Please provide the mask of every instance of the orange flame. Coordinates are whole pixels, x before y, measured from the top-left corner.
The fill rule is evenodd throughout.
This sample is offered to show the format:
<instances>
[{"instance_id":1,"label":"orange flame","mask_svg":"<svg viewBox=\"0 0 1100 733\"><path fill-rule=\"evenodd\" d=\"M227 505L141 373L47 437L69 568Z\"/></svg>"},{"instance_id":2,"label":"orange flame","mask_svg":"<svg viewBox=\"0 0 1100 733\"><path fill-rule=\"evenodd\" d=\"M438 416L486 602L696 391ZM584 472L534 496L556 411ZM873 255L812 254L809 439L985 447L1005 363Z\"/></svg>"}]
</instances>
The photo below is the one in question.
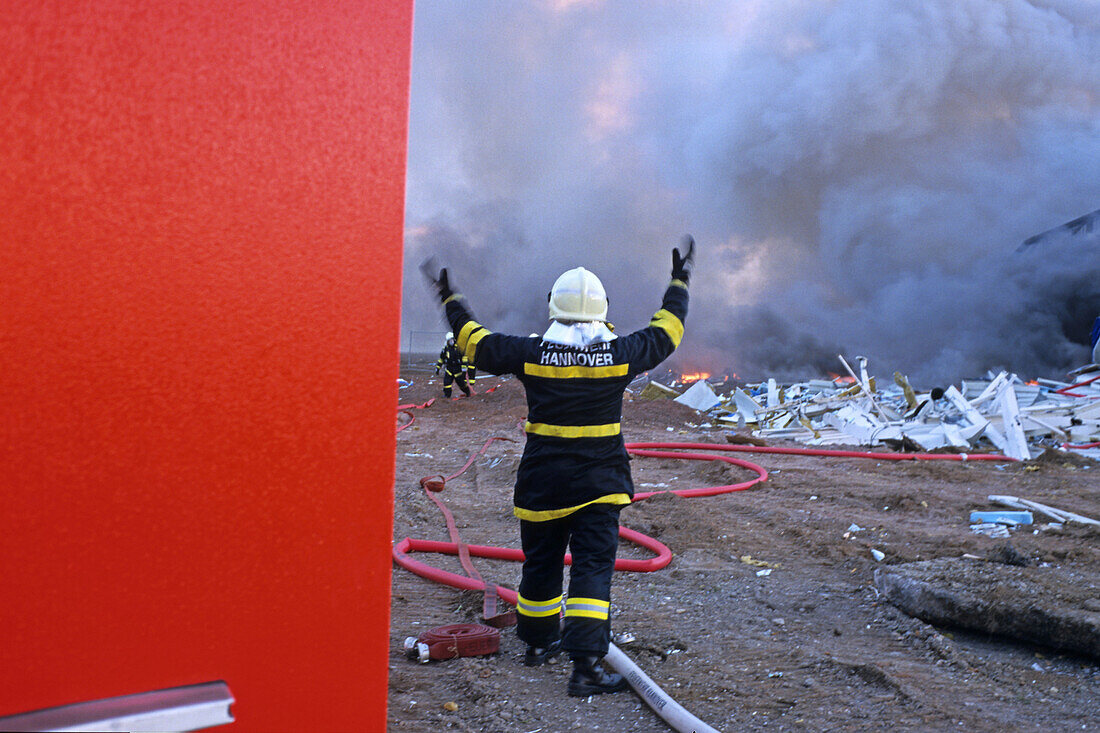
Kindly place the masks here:
<instances>
[{"instance_id":1,"label":"orange flame","mask_svg":"<svg viewBox=\"0 0 1100 733\"><path fill-rule=\"evenodd\" d=\"M692 373L681 374L680 381L685 384L689 384L701 380L709 378L711 374L707 372L698 372Z\"/></svg>"}]
</instances>

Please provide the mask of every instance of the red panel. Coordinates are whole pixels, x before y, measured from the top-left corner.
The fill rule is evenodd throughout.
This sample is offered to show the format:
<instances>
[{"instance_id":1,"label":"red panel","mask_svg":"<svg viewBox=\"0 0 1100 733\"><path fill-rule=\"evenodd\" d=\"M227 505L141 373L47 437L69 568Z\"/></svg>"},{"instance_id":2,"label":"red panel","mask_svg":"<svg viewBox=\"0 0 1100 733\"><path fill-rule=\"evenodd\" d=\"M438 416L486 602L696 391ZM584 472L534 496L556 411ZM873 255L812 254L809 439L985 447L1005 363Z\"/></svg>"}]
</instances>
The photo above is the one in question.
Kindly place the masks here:
<instances>
[{"instance_id":1,"label":"red panel","mask_svg":"<svg viewBox=\"0 0 1100 733\"><path fill-rule=\"evenodd\" d=\"M394 434L411 0L390 3L121 0L4 3L0 12L0 288L0 588L0 714L224 678L237 698L235 730L384 729Z\"/></svg>"}]
</instances>

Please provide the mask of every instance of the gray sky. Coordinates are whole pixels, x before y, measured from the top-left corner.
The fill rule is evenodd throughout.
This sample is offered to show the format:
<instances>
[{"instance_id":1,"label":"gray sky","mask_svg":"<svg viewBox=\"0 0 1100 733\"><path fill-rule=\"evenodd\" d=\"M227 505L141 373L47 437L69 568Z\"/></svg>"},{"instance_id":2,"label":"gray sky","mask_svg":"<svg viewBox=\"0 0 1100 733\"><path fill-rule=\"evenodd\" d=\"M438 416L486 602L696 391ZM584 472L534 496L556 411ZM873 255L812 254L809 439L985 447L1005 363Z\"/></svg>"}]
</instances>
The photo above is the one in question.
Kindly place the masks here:
<instances>
[{"instance_id":1,"label":"gray sky","mask_svg":"<svg viewBox=\"0 0 1100 733\"><path fill-rule=\"evenodd\" d=\"M700 244L686 335L672 365L690 371L735 372L744 378L814 376L841 369L836 353L868 356L872 373L906 372L925 386L1006 367L1028 376L1056 376L1087 361L1086 348L1066 337L1085 333L1100 308L1100 232L1017 250L1023 239L1100 207L1100 8L1095 0L852 0L713 2L555 0L464 3L422 0L415 10L406 219L403 329L446 330L415 266L430 253L446 264L480 320L492 330L525 334L546 328L546 293L559 273L581 264L601 276L610 297L609 317L621 331L645 326L667 284L671 249L686 231Z\"/></svg>"}]
</instances>

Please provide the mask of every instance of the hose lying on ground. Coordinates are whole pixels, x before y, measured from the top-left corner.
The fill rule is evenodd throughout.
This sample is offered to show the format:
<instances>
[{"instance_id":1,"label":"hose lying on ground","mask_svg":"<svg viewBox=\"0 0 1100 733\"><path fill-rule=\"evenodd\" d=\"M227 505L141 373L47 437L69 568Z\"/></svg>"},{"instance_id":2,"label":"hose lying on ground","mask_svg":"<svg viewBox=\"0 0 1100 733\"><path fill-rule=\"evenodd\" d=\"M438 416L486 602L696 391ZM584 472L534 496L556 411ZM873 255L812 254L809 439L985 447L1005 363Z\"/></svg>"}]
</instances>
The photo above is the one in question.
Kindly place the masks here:
<instances>
[{"instance_id":1,"label":"hose lying on ground","mask_svg":"<svg viewBox=\"0 0 1100 733\"><path fill-rule=\"evenodd\" d=\"M675 730L684 733L718 733L718 731L689 712L666 693L615 645L611 643L608 653L604 658L605 662L623 676L639 696L667 723Z\"/></svg>"},{"instance_id":2,"label":"hose lying on ground","mask_svg":"<svg viewBox=\"0 0 1100 733\"><path fill-rule=\"evenodd\" d=\"M435 398L432 398L421 404L412 404L398 405L396 409L398 413L408 416L409 420L401 424L396 428L396 432L400 432L410 426L415 422L415 418L410 410L415 409L424 409L431 406L435 402Z\"/></svg>"}]
</instances>

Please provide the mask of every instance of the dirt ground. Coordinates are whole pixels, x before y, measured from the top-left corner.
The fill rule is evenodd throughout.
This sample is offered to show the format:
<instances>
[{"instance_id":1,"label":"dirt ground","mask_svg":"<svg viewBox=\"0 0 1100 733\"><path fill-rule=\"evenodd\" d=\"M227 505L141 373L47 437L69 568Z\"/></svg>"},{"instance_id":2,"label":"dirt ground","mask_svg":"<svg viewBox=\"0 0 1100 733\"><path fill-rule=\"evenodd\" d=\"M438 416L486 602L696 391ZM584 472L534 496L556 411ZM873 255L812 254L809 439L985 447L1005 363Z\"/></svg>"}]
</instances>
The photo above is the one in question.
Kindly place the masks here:
<instances>
[{"instance_id":1,"label":"dirt ground","mask_svg":"<svg viewBox=\"0 0 1100 733\"><path fill-rule=\"evenodd\" d=\"M991 558L1024 555L1033 564L1094 571L1100 567L1100 532L1076 526L1048 530L1039 516L1035 527L1015 529L1008 540L972 534L968 512L991 508L988 494L1010 494L1100 518L1100 463L1043 459L1029 462L903 462L799 456L738 454L768 469L770 478L753 489L703 499L660 494L624 509L621 524L656 538L674 552L670 566L653 573L617 573L612 588L612 628L621 649L682 706L718 730L863 730L1072 731L1100 729L1100 667L1096 661L999 637L928 625L888 605L873 586L874 569L887 565L967 554ZM389 730L548 733L563 731L666 731L668 726L632 692L583 698L567 697L568 661L531 669L522 665L523 644L505 628L499 655L418 664L404 657L402 641L438 625L479 621L482 594L438 585L395 566L392 583ZM419 486L421 476L455 473L489 436L508 436L518 442L496 442L439 495L455 515L464 542L518 548L518 522L511 513L511 490L523 442L517 426L526 413L522 387L515 379L479 378L473 398L445 402L427 367L402 369L413 386L400 390L402 404L440 398L397 436L394 539L448 540L444 519ZM727 430L696 428L703 416L670 401L628 402L624 406L623 431L627 442L672 441L725 443ZM729 484L752 478L746 469L717 462L635 458L631 467L638 492ZM474 558L485 578L515 588L519 564ZM455 557L421 554L416 558L461 574ZM619 557L649 557L648 552L624 542Z\"/></svg>"}]
</instances>

